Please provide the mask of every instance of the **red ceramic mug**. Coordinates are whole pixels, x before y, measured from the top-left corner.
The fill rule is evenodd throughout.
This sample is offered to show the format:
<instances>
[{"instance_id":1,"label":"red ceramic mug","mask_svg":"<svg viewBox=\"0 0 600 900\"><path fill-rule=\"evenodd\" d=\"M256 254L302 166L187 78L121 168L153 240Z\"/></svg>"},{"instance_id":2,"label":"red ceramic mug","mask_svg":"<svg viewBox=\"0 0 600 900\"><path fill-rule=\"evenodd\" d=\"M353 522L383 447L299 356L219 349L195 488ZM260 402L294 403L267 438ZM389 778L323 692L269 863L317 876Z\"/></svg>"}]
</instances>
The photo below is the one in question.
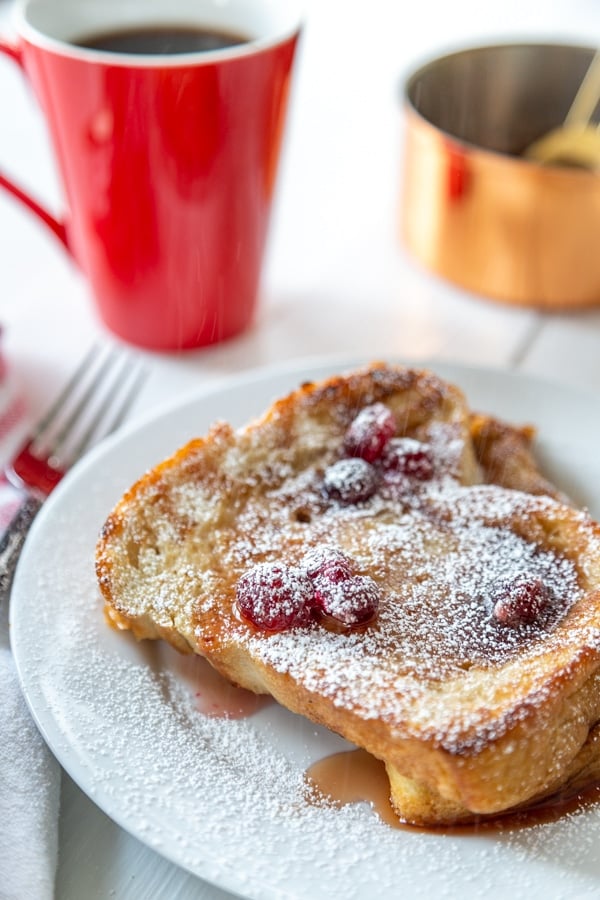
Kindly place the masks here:
<instances>
[{"instance_id":1,"label":"red ceramic mug","mask_svg":"<svg viewBox=\"0 0 600 900\"><path fill-rule=\"evenodd\" d=\"M120 338L146 348L169 350L197 347L231 337L248 327L255 308L293 61L302 22L293 0L102 0L26 0L16 9L16 41L0 40L0 50L22 66L45 115L64 188L66 210L63 222L55 219L26 192L0 173L0 185L12 192L54 229L89 280L103 321ZM201 51L184 41L202 40L200 32L233 34L234 45ZM143 42L167 37L168 30L185 43L178 48ZM106 49L110 34L126 43L117 49Z\"/></svg>"}]
</instances>

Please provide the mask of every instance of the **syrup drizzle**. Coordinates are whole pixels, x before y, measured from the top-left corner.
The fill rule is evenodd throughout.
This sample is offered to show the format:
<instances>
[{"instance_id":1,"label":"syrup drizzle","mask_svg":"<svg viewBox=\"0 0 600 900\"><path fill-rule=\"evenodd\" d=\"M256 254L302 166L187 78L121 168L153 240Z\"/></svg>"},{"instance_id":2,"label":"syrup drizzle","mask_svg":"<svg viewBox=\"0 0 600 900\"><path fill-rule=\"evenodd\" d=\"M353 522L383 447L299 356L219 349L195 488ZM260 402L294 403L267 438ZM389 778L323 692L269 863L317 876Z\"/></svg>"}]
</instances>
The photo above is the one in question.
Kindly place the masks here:
<instances>
[{"instance_id":1,"label":"syrup drizzle","mask_svg":"<svg viewBox=\"0 0 600 900\"><path fill-rule=\"evenodd\" d=\"M251 717L266 705L274 702L270 696L256 694L251 691L233 685L215 670L206 659L197 655L184 655L170 648L161 648L162 655L168 657L165 666L180 682L184 683L194 698L194 704L198 712L211 718L240 719Z\"/></svg>"},{"instance_id":2,"label":"syrup drizzle","mask_svg":"<svg viewBox=\"0 0 600 900\"><path fill-rule=\"evenodd\" d=\"M409 831L465 835L487 832L508 832L553 822L569 814L577 814L600 803L600 784L593 785L583 790L573 790L554 795L529 808L489 817L482 816L478 821L462 824L426 827L410 825L400 822L390 803L390 789L384 763L361 748L332 754L312 764L306 771L307 779L320 796L324 796L339 807L354 803L367 803L385 824L397 829Z\"/></svg>"},{"instance_id":3,"label":"syrup drizzle","mask_svg":"<svg viewBox=\"0 0 600 900\"><path fill-rule=\"evenodd\" d=\"M326 797L339 807L352 803L367 802L384 822L394 828L408 828L399 822L398 818L391 806L389 797L390 791L389 783L384 764L366 751L361 749L349 750L330 755L316 762L309 767L306 774L309 781L319 794Z\"/></svg>"},{"instance_id":4,"label":"syrup drizzle","mask_svg":"<svg viewBox=\"0 0 600 900\"><path fill-rule=\"evenodd\" d=\"M483 815L479 820L470 823L427 827L401 823L391 805L389 782L384 763L360 748L328 755L314 763L306 771L306 779L320 797L325 797L338 807L356 803L367 803L383 823L397 830L464 835L486 832L503 833L553 822L566 815L577 814L600 804L600 782L579 790L572 788L542 800L529 808L488 817ZM170 657L170 669L187 684L194 694L197 711L211 718L241 719L250 717L267 705L276 702L269 695L257 695L250 691L233 685L222 676L203 658L197 655L184 656L168 647L161 647Z\"/></svg>"},{"instance_id":5,"label":"syrup drizzle","mask_svg":"<svg viewBox=\"0 0 600 900\"><path fill-rule=\"evenodd\" d=\"M199 659L200 664L195 695L196 706L199 712L212 718L242 719L253 715L273 700L265 695L258 695L248 690L233 685L222 676L204 659Z\"/></svg>"}]
</instances>

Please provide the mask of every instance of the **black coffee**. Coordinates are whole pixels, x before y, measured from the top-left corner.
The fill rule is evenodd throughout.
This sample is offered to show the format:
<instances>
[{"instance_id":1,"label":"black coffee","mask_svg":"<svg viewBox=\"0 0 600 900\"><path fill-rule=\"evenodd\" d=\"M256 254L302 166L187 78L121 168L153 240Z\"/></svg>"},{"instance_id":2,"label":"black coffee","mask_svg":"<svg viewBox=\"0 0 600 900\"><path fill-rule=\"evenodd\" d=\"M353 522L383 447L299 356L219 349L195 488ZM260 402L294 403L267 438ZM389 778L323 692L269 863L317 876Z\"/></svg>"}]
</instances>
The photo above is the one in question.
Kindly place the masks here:
<instances>
[{"instance_id":1,"label":"black coffee","mask_svg":"<svg viewBox=\"0 0 600 900\"><path fill-rule=\"evenodd\" d=\"M134 27L86 36L74 42L79 46L92 49L125 54L165 55L211 51L230 47L248 42L250 38L246 35L213 29L193 26L168 26Z\"/></svg>"}]
</instances>

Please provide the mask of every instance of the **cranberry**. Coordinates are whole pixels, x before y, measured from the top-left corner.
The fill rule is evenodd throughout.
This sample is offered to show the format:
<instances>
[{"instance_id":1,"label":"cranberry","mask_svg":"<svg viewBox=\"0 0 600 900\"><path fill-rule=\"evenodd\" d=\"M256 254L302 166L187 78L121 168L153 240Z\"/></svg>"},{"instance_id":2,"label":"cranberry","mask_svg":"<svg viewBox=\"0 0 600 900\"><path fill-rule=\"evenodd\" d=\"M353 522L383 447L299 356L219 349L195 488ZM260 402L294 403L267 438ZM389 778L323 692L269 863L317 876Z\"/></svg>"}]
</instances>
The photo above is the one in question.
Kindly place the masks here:
<instances>
[{"instance_id":1,"label":"cranberry","mask_svg":"<svg viewBox=\"0 0 600 900\"><path fill-rule=\"evenodd\" d=\"M313 548L306 554L302 561L301 566L306 572L310 578L323 577L335 583L348 579L354 574L355 568L353 560L340 550L334 547Z\"/></svg>"},{"instance_id":2,"label":"cranberry","mask_svg":"<svg viewBox=\"0 0 600 900\"><path fill-rule=\"evenodd\" d=\"M425 481L432 478L434 470L432 451L429 445L411 438L406 437L391 439L385 448L382 459L382 466L385 473L392 475L396 474L406 476Z\"/></svg>"},{"instance_id":3,"label":"cranberry","mask_svg":"<svg viewBox=\"0 0 600 900\"><path fill-rule=\"evenodd\" d=\"M373 462L381 456L384 448L396 430L396 422L393 414L384 404L378 402L363 408L348 427L344 441L344 447L348 455L361 458L369 462Z\"/></svg>"},{"instance_id":4,"label":"cranberry","mask_svg":"<svg viewBox=\"0 0 600 900\"><path fill-rule=\"evenodd\" d=\"M378 479L376 470L366 460L356 457L340 460L326 469L324 476L324 489L328 496L346 503L356 503L369 499L376 491Z\"/></svg>"},{"instance_id":5,"label":"cranberry","mask_svg":"<svg viewBox=\"0 0 600 900\"><path fill-rule=\"evenodd\" d=\"M544 583L538 578L533 578L526 575L518 575L511 579L500 579L492 586L491 601L493 605L492 614L494 620L501 625L516 626L533 623L541 614L550 602L550 592Z\"/></svg>"},{"instance_id":6,"label":"cranberry","mask_svg":"<svg viewBox=\"0 0 600 900\"><path fill-rule=\"evenodd\" d=\"M239 580L236 587L236 596L238 607L242 616L259 628L274 632L297 626L306 626L310 621L315 602L315 594L313 585L307 574L298 568L276 563L261 563L246 572Z\"/></svg>"},{"instance_id":7,"label":"cranberry","mask_svg":"<svg viewBox=\"0 0 600 900\"><path fill-rule=\"evenodd\" d=\"M367 576L355 576L336 582L331 580L324 576L320 576L315 579L315 599L323 613L345 626L349 627L364 624L370 621L377 615L380 599L379 589L374 580Z\"/></svg>"}]
</instances>

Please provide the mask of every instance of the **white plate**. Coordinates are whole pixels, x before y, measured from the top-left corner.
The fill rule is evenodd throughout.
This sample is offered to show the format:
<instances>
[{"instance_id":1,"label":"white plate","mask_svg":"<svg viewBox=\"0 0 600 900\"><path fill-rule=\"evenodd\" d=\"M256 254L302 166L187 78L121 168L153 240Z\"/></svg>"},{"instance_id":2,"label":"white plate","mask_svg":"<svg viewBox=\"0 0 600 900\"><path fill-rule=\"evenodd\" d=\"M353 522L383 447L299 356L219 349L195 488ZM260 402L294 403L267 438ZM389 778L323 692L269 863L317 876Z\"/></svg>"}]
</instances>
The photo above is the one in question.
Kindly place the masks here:
<instances>
[{"instance_id":1,"label":"white plate","mask_svg":"<svg viewBox=\"0 0 600 900\"><path fill-rule=\"evenodd\" d=\"M341 739L272 704L244 720L215 720L198 713L194 697L202 671L161 644L137 642L105 625L95 583L93 563L95 541L105 517L119 496L142 472L221 417L236 425L261 412L274 398L307 379L318 378L351 365L346 359L313 366L270 369L233 379L104 442L68 475L42 510L29 537L16 576L11 605L13 651L27 700L47 743L74 780L115 821L159 853L214 884L249 898L317 898L478 897L598 897L600 809L589 808L554 822L509 833L440 834L392 829L381 823L366 804L327 810L313 808L301 799L302 776L309 762L347 746ZM500 372L436 364L432 367L464 388L472 407L540 426L539 451L548 475L600 517L600 423L592 414L595 398L562 386Z\"/></svg>"}]
</instances>

